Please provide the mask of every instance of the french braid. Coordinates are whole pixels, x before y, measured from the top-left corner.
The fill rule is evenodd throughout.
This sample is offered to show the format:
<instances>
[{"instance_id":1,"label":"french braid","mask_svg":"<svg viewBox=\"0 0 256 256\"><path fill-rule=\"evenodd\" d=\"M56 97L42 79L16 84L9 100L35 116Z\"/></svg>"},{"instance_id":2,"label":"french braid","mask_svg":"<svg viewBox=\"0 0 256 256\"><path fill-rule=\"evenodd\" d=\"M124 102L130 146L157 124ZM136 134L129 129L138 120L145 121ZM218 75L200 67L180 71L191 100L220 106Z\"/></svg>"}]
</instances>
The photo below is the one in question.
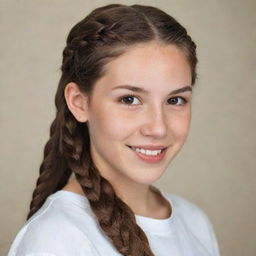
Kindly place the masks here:
<instances>
[{"instance_id":1,"label":"french braid","mask_svg":"<svg viewBox=\"0 0 256 256\"><path fill-rule=\"evenodd\" d=\"M97 219L102 230L111 240L116 249L123 255L130 256L153 256L147 237L141 228L137 225L134 213L128 205L119 198L110 182L101 176L91 157L90 150L90 140L88 128L89 124L78 122L69 110L66 103L64 95L65 86L70 82L75 82L81 91L89 95L93 90L93 85L105 72L104 66L112 59L117 57L136 44L153 40L157 40L167 44L174 44L183 50L190 64L192 73L192 84L194 84L196 76L196 46L184 28L173 18L159 9L149 6L135 5L129 6L118 4L111 4L96 9L72 28L67 38L67 44L63 51L62 74L55 97L56 117L50 128L50 138L44 149L44 158L39 170L39 177L32 197L28 219L40 208L49 195L61 189L67 182L71 174L74 173Z\"/></svg>"}]
</instances>

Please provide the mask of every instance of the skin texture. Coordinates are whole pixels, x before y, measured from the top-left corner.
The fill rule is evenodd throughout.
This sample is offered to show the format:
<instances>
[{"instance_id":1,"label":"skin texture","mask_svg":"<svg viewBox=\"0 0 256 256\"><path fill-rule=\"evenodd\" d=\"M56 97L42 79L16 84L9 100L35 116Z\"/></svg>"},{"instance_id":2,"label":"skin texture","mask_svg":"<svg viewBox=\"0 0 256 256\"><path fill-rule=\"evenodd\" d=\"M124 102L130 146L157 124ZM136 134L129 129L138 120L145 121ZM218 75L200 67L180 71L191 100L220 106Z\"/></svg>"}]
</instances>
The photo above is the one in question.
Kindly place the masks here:
<instances>
[{"instance_id":1,"label":"skin texture","mask_svg":"<svg viewBox=\"0 0 256 256\"><path fill-rule=\"evenodd\" d=\"M191 118L191 100L192 92L188 91L168 96L171 91L187 86L191 86L191 74L190 67L183 52L174 45L164 45L154 41L136 46L106 65L107 71L105 75L96 82L90 100L90 105L87 104L87 96L81 93L75 83L68 83L65 89L65 98L70 110L79 122L87 122L90 136L92 157L102 176L109 180L117 193L132 209L136 214L156 218L168 218L171 213L171 208L164 198L159 196L151 189L150 185L160 178L172 160L181 149L188 135ZM134 152L127 145L137 146L142 145L162 145L168 147L165 157L159 163L148 163L138 158ZM145 89L149 93L134 92L127 89L112 89L120 85L131 85ZM64 189L79 193L83 193L77 182L73 178ZM182 96L188 102L183 102ZM132 98L126 97L131 94Z\"/></svg>"}]
</instances>

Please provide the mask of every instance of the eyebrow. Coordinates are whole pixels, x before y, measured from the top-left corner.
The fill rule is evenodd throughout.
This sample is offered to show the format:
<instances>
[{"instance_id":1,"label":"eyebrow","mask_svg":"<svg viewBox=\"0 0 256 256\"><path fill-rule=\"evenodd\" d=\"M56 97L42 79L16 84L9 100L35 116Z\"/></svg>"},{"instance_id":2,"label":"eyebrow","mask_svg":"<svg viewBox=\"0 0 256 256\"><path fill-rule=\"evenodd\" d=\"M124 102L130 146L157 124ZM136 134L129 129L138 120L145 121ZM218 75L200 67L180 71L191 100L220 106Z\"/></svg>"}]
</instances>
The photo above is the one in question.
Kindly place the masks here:
<instances>
[{"instance_id":1,"label":"eyebrow","mask_svg":"<svg viewBox=\"0 0 256 256\"><path fill-rule=\"evenodd\" d=\"M120 85L115 87L111 90L120 89L126 89L136 92L144 93L145 94L149 94L149 92L143 88L130 85ZM184 86L184 87L177 89L174 90L169 93L168 95L172 95L188 91L191 91L192 93L192 87L190 86Z\"/></svg>"}]
</instances>

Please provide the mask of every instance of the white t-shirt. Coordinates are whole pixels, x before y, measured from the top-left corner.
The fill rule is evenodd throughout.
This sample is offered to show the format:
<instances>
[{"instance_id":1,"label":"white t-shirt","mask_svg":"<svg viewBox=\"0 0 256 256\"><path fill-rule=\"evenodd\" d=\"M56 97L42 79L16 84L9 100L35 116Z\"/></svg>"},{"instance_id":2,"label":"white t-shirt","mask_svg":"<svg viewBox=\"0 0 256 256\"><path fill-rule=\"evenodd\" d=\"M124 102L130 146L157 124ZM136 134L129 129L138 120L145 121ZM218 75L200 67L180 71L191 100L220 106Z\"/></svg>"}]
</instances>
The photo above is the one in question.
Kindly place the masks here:
<instances>
[{"instance_id":1,"label":"white t-shirt","mask_svg":"<svg viewBox=\"0 0 256 256\"><path fill-rule=\"evenodd\" d=\"M60 190L49 196L41 208L25 223L16 236L9 250L8 256L119 256L121 255L112 244L111 240L105 235L99 226L97 220L90 207L89 202L86 197L69 191ZM137 224L141 227L147 236L151 248L155 256L219 256L219 249L215 234L211 223L205 213L199 207L180 196L167 192L161 192L164 197L170 202L172 209L172 213L170 217L166 219L157 219L136 215L135 216Z\"/></svg>"}]
</instances>

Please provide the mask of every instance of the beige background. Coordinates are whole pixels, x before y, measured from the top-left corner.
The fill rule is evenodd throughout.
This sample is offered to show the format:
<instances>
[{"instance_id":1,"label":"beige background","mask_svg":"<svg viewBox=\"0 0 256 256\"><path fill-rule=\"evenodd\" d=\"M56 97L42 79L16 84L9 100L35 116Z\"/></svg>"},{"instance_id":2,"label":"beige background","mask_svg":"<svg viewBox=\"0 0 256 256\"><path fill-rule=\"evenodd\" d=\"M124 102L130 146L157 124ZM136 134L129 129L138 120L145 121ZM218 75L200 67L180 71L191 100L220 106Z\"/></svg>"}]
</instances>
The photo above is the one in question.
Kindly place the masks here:
<instances>
[{"instance_id":1,"label":"beige background","mask_svg":"<svg viewBox=\"0 0 256 256\"><path fill-rule=\"evenodd\" d=\"M137 3L158 6L175 17L186 27L198 46L199 68L199 78L194 93L193 116L190 135L183 149L166 172L156 184L160 189L181 195L195 203L205 211L214 225L222 256L251 256L256 255L255 215L256 209L256 190L255 181L256 175L255 160L256 146L255 135L256 117L255 113L256 101L256 49L256 0L206 0L132 1L46 0L1 0L0 12L1 26L1 44L0 119L1 130L0 137L1 144L0 201L1 205L0 226L0 254L5 255L14 237L24 222L42 158L44 146L49 136L49 127L55 115L54 98L60 73L61 54L67 34L73 25L96 7L110 3L123 3L130 4Z\"/></svg>"}]
</instances>

